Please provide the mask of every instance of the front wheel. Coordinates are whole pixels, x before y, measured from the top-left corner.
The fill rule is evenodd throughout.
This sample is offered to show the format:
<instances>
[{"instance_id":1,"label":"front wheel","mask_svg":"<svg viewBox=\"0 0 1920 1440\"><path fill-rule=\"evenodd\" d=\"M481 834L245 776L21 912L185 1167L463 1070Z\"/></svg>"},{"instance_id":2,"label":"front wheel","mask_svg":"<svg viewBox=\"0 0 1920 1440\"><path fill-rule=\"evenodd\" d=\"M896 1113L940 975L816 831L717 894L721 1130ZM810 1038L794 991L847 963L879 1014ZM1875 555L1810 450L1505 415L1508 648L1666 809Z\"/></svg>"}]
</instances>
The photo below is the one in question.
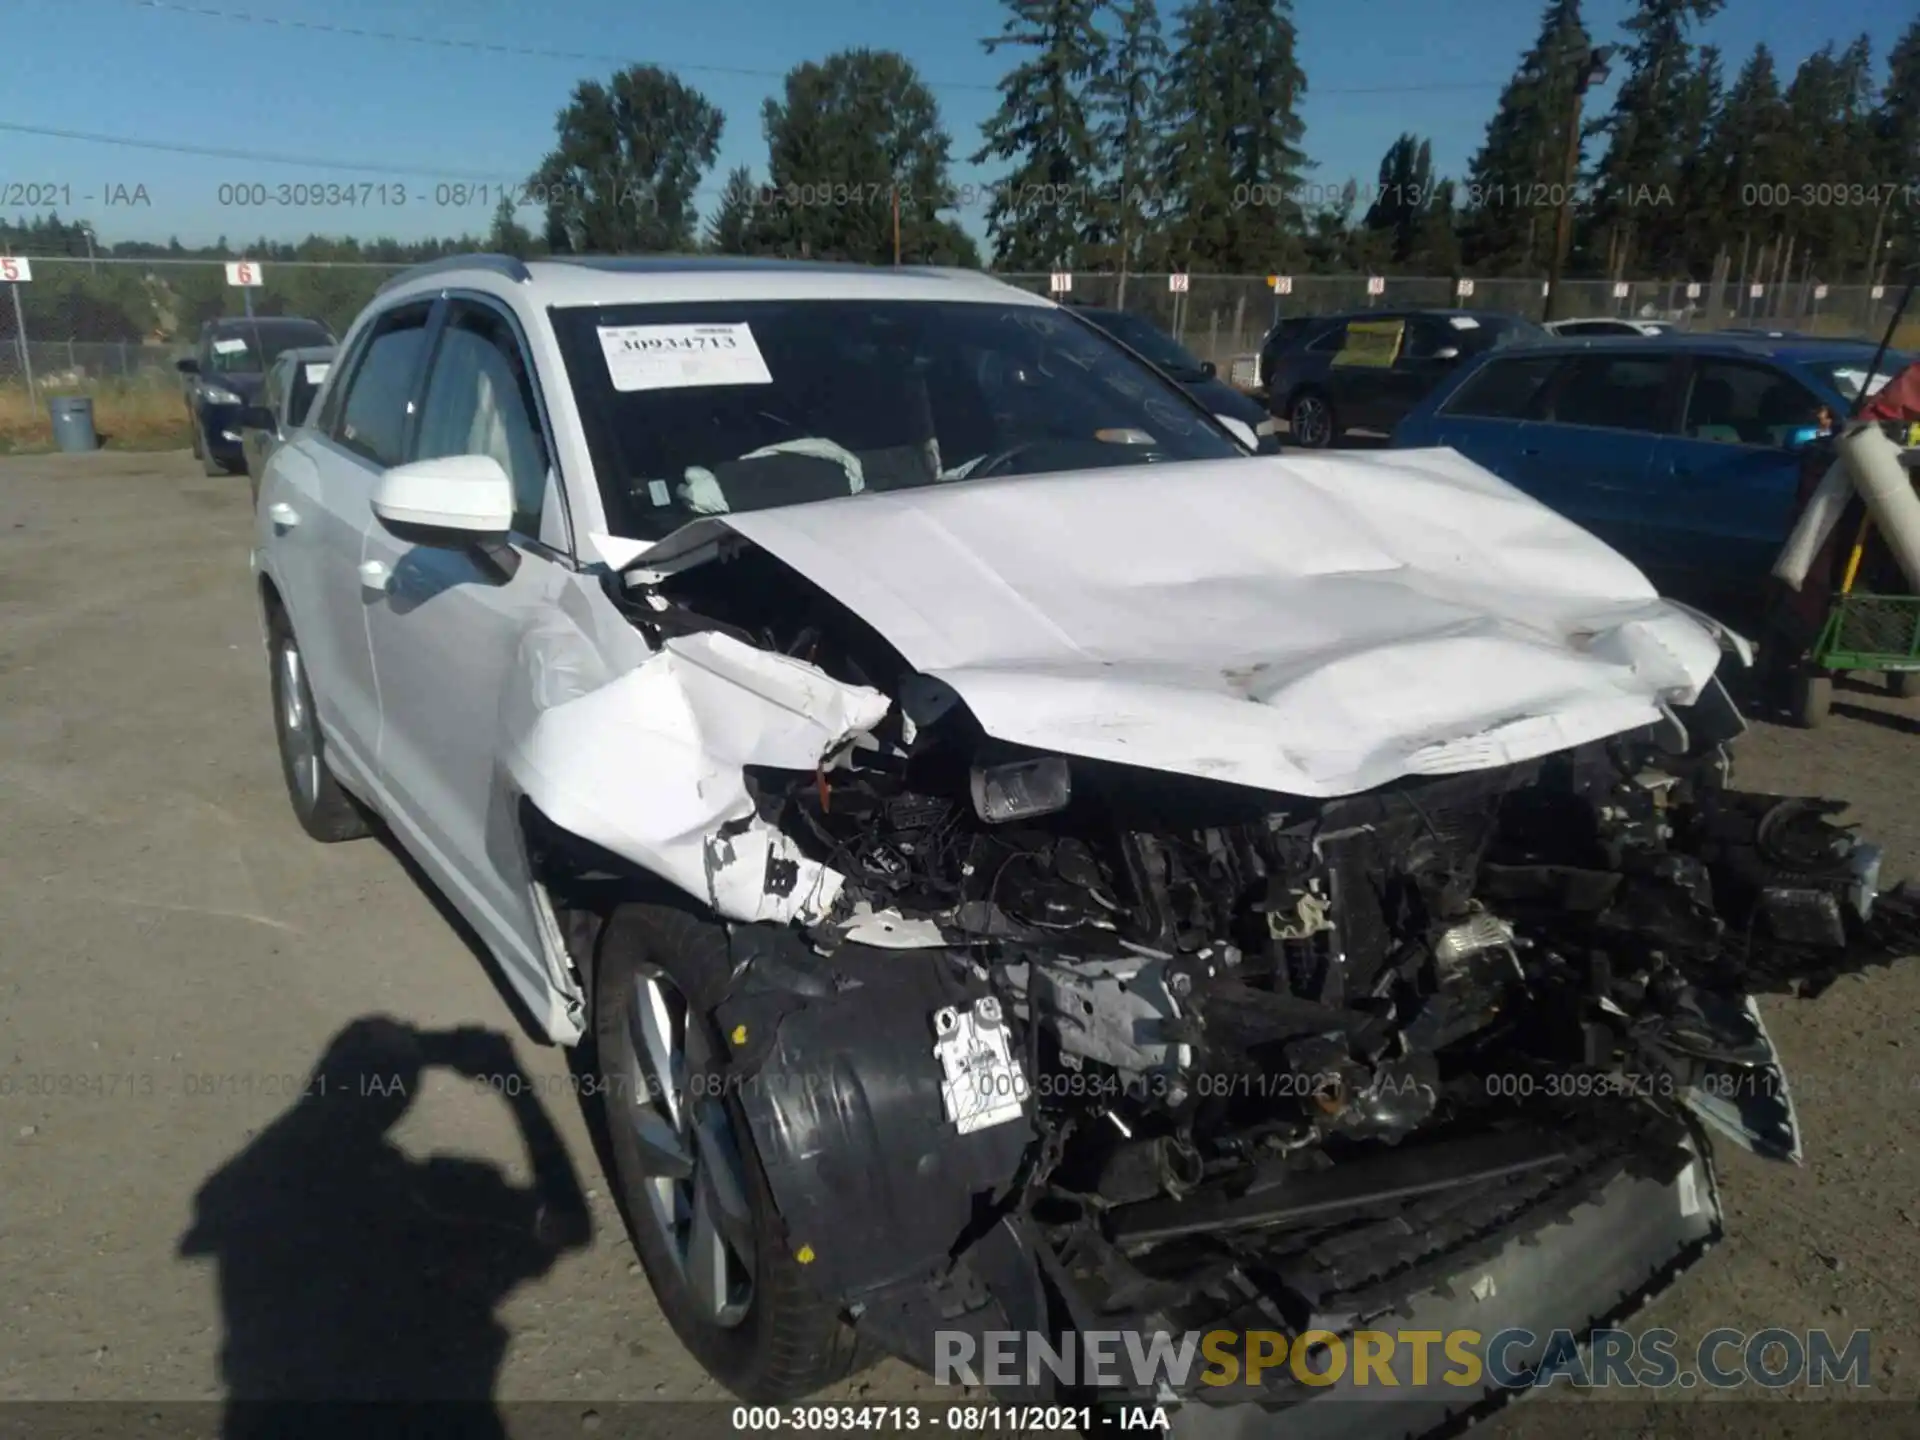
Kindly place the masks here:
<instances>
[{"instance_id":1,"label":"front wheel","mask_svg":"<svg viewBox=\"0 0 1920 1440\"><path fill-rule=\"evenodd\" d=\"M609 1143L627 1226L664 1316L684 1345L717 1382L749 1403L783 1403L811 1395L846 1373L853 1354L851 1331L833 1305L815 1291L789 1247L739 1104L722 1080L725 1048L708 1008L729 973L728 942L723 929L691 913L667 906L628 905L615 912L603 933L596 972L595 1031Z\"/></svg>"},{"instance_id":2,"label":"front wheel","mask_svg":"<svg viewBox=\"0 0 1920 1440\"><path fill-rule=\"evenodd\" d=\"M1331 446L1336 434L1336 422L1330 402L1318 392L1307 391L1295 395L1290 402L1287 413L1290 433L1295 444L1304 449L1323 449Z\"/></svg>"},{"instance_id":3,"label":"front wheel","mask_svg":"<svg viewBox=\"0 0 1920 1440\"><path fill-rule=\"evenodd\" d=\"M331 772L303 657L285 614L276 608L269 619L270 674L276 737L289 798L298 822L310 837L328 843L360 838L371 832L365 814L339 784Z\"/></svg>"}]
</instances>

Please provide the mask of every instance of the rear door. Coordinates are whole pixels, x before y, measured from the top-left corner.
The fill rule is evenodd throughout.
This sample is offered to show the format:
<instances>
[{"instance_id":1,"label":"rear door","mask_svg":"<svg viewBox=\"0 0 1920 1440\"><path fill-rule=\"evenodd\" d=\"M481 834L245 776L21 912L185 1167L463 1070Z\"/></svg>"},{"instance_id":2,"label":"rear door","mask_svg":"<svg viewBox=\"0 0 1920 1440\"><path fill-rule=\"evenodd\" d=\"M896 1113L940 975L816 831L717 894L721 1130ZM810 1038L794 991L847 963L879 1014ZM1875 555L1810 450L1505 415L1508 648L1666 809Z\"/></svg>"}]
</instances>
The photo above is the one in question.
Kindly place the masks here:
<instances>
[{"instance_id":1,"label":"rear door","mask_svg":"<svg viewBox=\"0 0 1920 1440\"><path fill-rule=\"evenodd\" d=\"M1520 453L1524 423L1535 416L1562 358L1550 355L1516 355L1484 361L1433 414L1415 420L1395 436L1399 444L1448 446L1532 494L1532 489L1521 483Z\"/></svg>"},{"instance_id":2,"label":"rear door","mask_svg":"<svg viewBox=\"0 0 1920 1440\"><path fill-rule=\"evenodd\" d=\"M1409 322L1405 315L1388 313L1351 318L1346 324L1341 344L1329 363L1327 384L1339 427L1389 431L1400 415L1392 403L1395 364L1400 360Z\"/></svg>"},{"instance_id":3,"label":"rear door","mask_svg":"<svg viewBox=\"0 0 1920 1440\"><path fill-rule=\"evenodd\" d=\"M1694 356L1686 379L1686 401L1679 433L1660 439L1654 453L1653 482L1660 499L1653 515L1670 530L1666 548L1685 555L1703 579L1721 588L1762 582L1792 527L1802 459L1788 444L1795 430L1813 424L1823 401L1809 386L1786 370L1761 358Z\"/></svg>"},{"instance_id":4,"label":"rear door","mask_svg":"<svg viewBox=\"0 0 1920 1440\"><path fill-rule=\"evenodd\" d=\"M1601 537L1645 569L1664 561L1665 526L1650 518L1649 509L1659 502L1648 486L1656 439L1674 429L1676 359L1668 355L1636 353L1625 348L1561 357L1536 414L1521 427L1514 483Z\"/></svg>"},{"instance_id":5,"label":"rear door","mask_svg":"<svg viewBox=\"0 0 1920 1440\"><path fill-rule=\"evenodd\" d=\"M367 614L370 598L361 570L366 534L372 523L371 496L380 475L405 456L434 302L424 300L387 310L368 324L351 360L352 368L331 396L324 419L273 462L261 499L295 589L288 604L334 761L351 767L365 792L375 777L382 716L368 639Z\"/></svg>"}]
</instances>

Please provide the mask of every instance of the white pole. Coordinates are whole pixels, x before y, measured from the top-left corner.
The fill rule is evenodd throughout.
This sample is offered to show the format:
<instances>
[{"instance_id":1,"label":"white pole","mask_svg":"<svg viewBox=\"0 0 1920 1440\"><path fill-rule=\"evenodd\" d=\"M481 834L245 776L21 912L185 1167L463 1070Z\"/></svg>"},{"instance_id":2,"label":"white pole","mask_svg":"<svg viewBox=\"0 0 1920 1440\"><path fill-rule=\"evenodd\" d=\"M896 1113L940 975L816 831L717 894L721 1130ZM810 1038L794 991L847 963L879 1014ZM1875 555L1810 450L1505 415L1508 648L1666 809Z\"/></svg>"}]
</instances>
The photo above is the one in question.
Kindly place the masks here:
<instances>
[{"instance_id":1,"label":"white pole","mask_svg":"<svg viewBox=\"0 0 1920 1440\"><path fill-rule=\"evenodd\" d=\"M14 281L10 286L22 361L29 391L30 402L37 410L37 397L20 296L20 285Z\"/></svg>"}]
</instances>

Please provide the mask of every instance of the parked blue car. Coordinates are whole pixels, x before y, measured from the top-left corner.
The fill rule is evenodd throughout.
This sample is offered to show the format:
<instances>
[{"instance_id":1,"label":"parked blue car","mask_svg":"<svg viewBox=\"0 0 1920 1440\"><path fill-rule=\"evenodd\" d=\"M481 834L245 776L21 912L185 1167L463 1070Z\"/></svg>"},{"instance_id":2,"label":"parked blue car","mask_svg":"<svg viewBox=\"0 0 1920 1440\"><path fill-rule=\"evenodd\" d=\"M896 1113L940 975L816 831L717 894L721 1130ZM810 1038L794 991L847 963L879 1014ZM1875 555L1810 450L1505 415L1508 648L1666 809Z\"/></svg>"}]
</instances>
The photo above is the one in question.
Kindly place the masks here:
<instances>
[{"instance_id":1,"label":"parked blue car","mask_svg":"<svg viewBox=\"0 0 1920 1440\"><path fill-rule=\"evenodd\" d=\"M1876 347L1856 341L1758 338L1698 333L1654 337L1558 341L1490 354L1458 371L1414 408L1393 432L1393 447L1449 446L1605 539L1675 595L1754 603L1792 525L1805 446L1825 420L1843 420L1866 380ZM1890 351L1881 359L1874 388L1908 364L1909 356Z\"/></svg>"}]
</instances>

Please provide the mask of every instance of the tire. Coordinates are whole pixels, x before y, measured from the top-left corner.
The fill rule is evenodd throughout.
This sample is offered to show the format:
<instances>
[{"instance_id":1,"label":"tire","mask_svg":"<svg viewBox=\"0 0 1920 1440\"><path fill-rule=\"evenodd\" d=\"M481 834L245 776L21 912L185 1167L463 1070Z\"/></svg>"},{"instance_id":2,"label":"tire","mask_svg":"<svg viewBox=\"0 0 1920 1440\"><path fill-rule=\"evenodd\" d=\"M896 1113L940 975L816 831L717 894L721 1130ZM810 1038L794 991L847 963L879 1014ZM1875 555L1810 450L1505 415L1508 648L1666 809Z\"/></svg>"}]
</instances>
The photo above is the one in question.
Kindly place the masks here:
<instances>
[{"instance_id":1,"label":"tire","mask_svg":"<svg viewBox=\"0 0 1920 1440\"><path fill-rule=\"evenodd\" d=\"M188 416L191 440L190 441L192 457L197 460L204 459L205 451L202 443L200 427L197 419L190 410Z\"/></svg>"},{"instance_id":2,"label":"tire","mask_svg":"<svg viewBox=\"0 0 1920 1440\"><path fill-rule=\"evenodd\" d=\"M1308 389L1297 392L1288 400L1287 415L1290 435L1295 445L1302 449L1315 450L1330 448L1338 433L1337 421L1330 401L1320 391Z\"/></svg>"},{"instance_id":3,"label":"tire","mask_svg":"<svg viewBox=\"0 0 1920 1440\"><path fill-rule=\"evenodd\" d=\"M1800 728L1811 729L1819 728L1829 716L1833 697L1833 678L1823 673L1802 671L1793 677L1790 706L1792 718Z\"/></svg>"},{"instance_id":4,"label":"tire","mask_svg":"<svg viewBox=\"0 0 1920 1440\"><path fill-rule=\"evenodd\" d=\"M330 769L305 666L288 620L276 607L269 619L270 682L276 735L284 780L295 816L304 831L315 840L331 843L363 837L371 832L366 813L338 783Z\"/></svg>"},{"instance_id":5,"label":"tire","mask_svg":"<svg viewBox=\"0 0 1920 1440\"><path fill-rule=\"evenodd\" d=\"M1890 672L1886 678L1887 691L1893 697L1904 700L1920 697L1920 672L1909 671L1905 672Z\"/></svg>"},{"instance_id":6,"label":"tire","mask_svg":"<svg viewBox=\"0 0 1920 1440\"><path fill-rule=\"evenodd\" d=\"M595 971L594 1037L616 1187L635 1249L668 1322L683 1344L717 1382L747 1403L778 1404L809 1396L847 1374L854 1357L854 1335L834 1305L816 1292L791 1252L736 1096L696 1081L725 1051L709 1007L729 976L726 932L698 915L668 906L635 904L616 910L602 934ZM646 1060L641 1016L660 1000L670 1018L654 1032L683 1035L683 1115L699 1114L728 1133L737 1166L713 1161L716 1147L697 1138L702 1128L689 1123L678 1129L679 1153L698 1157L692 1183L662 1178L640 1135L675 1136L675 1124L654 1078L660 1067ZM667 1230L661 1213L692 1215L691 1196L710 1172L734 1195L732 1229L739 1242L709 1274L724 1272L727 1280L699 1292L690 1280L695 1223L689 1218L685 1235Z\"/></svg>"}]
</instances>

